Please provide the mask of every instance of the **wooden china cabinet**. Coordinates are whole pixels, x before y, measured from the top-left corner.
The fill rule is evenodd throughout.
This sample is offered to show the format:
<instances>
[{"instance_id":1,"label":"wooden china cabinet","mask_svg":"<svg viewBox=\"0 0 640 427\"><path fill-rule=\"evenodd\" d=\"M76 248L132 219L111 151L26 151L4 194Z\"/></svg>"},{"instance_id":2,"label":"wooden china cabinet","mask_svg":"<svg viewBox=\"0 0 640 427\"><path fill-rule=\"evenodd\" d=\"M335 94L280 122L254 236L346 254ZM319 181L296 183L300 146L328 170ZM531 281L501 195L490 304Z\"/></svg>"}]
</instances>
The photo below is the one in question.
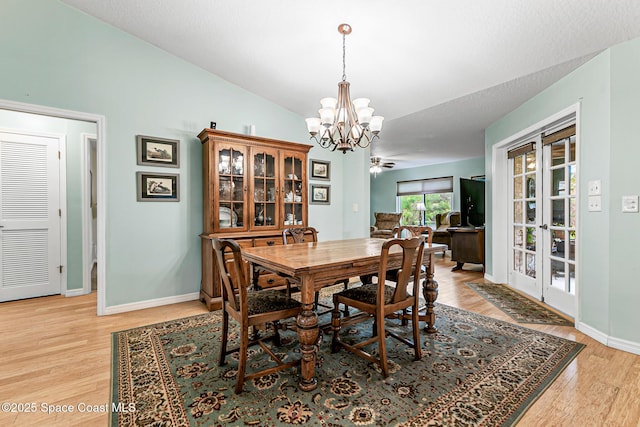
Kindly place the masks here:
<instances>
[{"instance_id":1,"label":"wooden china cabinet","mask_svg":"<svg viewBox=\"0 0 640 427\"><path fill-rule=\"evenodd\" d=\"M282 230L294 226L307 226L307 155L311 145L289 142L210 129L204 129L198 136L202 143L203 151L203 200L202 273L200 297L210 311L221 307L221 287L211 245L211 237L235 239L241 247L276 245L282 244ZM272 287L286 284L283 278L270 274L260 274L260 287Z\"/></svg>"}]
</instances>

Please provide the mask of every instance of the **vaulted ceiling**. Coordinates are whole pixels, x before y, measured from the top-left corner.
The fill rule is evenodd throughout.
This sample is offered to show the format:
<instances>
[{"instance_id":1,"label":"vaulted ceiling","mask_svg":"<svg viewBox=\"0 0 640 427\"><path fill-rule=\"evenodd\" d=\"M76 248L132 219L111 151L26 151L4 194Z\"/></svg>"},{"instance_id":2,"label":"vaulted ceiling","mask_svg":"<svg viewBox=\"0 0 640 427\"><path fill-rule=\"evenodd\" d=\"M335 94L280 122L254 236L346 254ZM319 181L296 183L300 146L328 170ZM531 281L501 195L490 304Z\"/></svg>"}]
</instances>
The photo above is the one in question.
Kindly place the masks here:
<instances>
[{"instance_id":1,"label":"vaulted ceiling","mask_svg":"<svg viewBox=\"0 0 640 427\"><path fill-rule=\"evenodd\" d=\"M381 137L372 147L371 154L396 163L398 168L447 162L484 155L484 128L608 47L640 36L640 0L461 0L450 2L437 2L430 0L327 0L320 2L293 0L61 0L66 3L221 77L304 117L316 116L320 99L327 96L337 97L337 84L342 78L342 37L336 29L344 21L354 28L346 40L346 75L351 84L351 98L368 97L377 114L386 116ZM307 129L301 118L300 129Z\"/></svg>"}]
</instances>

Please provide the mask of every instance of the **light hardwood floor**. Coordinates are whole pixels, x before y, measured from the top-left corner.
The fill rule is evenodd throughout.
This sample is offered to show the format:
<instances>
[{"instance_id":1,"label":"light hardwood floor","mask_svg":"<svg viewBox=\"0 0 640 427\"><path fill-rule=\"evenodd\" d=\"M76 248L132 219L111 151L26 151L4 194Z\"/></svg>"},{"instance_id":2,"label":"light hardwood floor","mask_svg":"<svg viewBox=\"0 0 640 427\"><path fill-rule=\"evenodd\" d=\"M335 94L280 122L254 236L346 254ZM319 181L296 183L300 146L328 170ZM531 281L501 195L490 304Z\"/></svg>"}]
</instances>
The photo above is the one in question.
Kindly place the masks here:
<instances>
[{"instance_id":1,"label":"light hardwood floor","mask_svg":"<svg viewBox=\"0 0 640 427\"><path fill-rule=\"evenodd\" d=\"M14 413L0 412L0 426L105 426L108 422L108 414L102 411L109 402L111 367L111 332L206 312L204 305L194 301L110 316L96 317L96 299L95 294L71 298L56 296L0 304L0 403L11 402L22 405L36 403L36 413ZM608 348L570 327L525 325L549 333L581 342L588 345L525 414L517 426L640 426L640 356ZM512 321L509 317L466 286L465 282L481 280L482 274L479 270L450 272L453 262L436 255L436 278L439 283L439 302L507 321ZM68 405L74 409L73 413L55 412L51 414L42 411L44 405ZM78 412L83 406L94 407L98 412ZM466 263L465 269L473 267Z\"/></svg>"}]
</instances>

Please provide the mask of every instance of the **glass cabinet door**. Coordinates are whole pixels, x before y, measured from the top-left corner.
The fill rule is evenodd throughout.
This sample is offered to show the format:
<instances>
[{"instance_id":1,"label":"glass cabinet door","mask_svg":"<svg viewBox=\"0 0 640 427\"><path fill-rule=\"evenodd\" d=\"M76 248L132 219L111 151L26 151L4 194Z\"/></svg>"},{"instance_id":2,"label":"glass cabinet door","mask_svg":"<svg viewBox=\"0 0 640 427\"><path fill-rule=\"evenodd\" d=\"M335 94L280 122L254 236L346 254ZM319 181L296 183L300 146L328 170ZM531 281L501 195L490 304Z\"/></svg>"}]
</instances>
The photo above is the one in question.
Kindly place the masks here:
<instances>
[{"instance_id":1,"label":"glass cabinet door","mask_svg":"<svg viewBox=\"0 0 640 427\"><path fill-rule=\"evenodd\" d=\"M245 176L246 172L245 155L244 151L234 148L229 147L219 148L217 155L217 173L219 182L218 225L218 229L239 228L244 228L246 212L244 200L244 196L246 188Z\"/></svg>"},{"instance_id":2,"label":"glass cabinet door","mask_svg":"<svg viewBox=\"0 0 640 427\"><path fill-rule=\"evenodd\" d=\"M283 182L282 192L281 196L284 200L284 214L282 222L285 227L290 226L303 226L304 210L306 203L306 199L305 194L306 188L303 188L305 169L305 162L303 157L293 154L285 154L283 160L283 166L282 170Z\"/></svg>"},{"instance_id":3,"label":"glass cabinet door","mask_svg":"<svg viewBox=\"0 0 640 427\"><path fill-rule=\"evenodd\" d=\"M249 199L253 201L253 208L251 216L251 224L252 228L277 228L279 221L278 208L277 210L278 196L277 175L276 171L277 167L277 150L260 150L252 151L253 183L252 192Z\"/></svg>"}]
</instances>

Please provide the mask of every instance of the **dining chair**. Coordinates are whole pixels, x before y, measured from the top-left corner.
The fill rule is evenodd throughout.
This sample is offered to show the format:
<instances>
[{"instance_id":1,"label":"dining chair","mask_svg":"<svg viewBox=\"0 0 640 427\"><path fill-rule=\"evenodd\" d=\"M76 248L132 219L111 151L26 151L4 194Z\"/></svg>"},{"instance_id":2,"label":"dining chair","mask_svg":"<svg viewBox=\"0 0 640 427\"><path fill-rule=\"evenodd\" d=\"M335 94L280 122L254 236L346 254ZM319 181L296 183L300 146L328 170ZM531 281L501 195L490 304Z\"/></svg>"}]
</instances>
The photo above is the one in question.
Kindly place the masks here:
<instances>
[{"instance_id":1,"label":"dining chair","mask_svg":"<svg viewBox=\"0 0 640 427\"><path fill-rule=\"evenodd\" d=\"M297 227L284 229L282 233L283 241L283 245L308 242L317 242L317 230L313 227ZM326 308L327 310L316 314L320 315L328 313L332 311L333 306L324 304L319 301L319 292L316 290L314 300L314 310L317 310L319 306ZM288 279L288 291L289 295L293 291L300 291L300 283L296 282L292 279ZM345 291L348 287L349 279L344 279L335 282L334 284L338 284L343 283ZM348 305L344 309L345 316L349 315Z\"/></svg>"},{"instance_id":2,"label":"dining chair","mask_svg":"<svg viewBox=\"0 0 640 427\"><path fill-rule=\"evenodd\" d=\"M333 332L332 351L336 352L343 348L369 361L379 365L385 378L389 375L386 350L386 337L390 336L413 348L414 352L414 360L419 360L421 356L419 333L418 300L419 276L411 273L422 264L425 236L419 236L406 239L390 239L382 245L378 275L379 279L377 283L372 283L338 292L333 295L332 328ZM340 339L339 332L343 325L357 323L372 317L374 318L374 333L372 337L355 344L348 343ZM408 307L412 307L411 314L413 342L385 328L385 318L401 310L405 311ZM386 285L386 275L390 249L396 246L400 246L402 250L402 260L401 267L397 270L395 286ZM340 303L356 308L367 315L340 318L340 312L338 308ZM364 350L363 347L377 342L378 348L378 357ZM412 278L412 292L408 293L406 288Z\"/></svg>"},{"instance_id":3,"label":"dining chair","mask_svg":"<svg viewBox=\"0 0 640 427\"><path fill-rule=\"evenodd\" d=\"M226 355L239 351L237 374L235 393L238 394L242 392L244 382L248 380L283 370L300 364L300 359L284 362L281 356L275 354L264 342L268 339L273 339L275 346L280 344L279 328L281 329L280 321L289 318L297 316L301 311L301 304L278 290L247 291L251 283L247 279L243 263L240 246L233 240L213 238L212 244L222 285L223 310L222 339L220 354L219 365L224 366ZM257 344L275 361L277 365L247 374L246 369L249 347ZM232 349L227 349L229 334L229 317L233 318L239 325L240 331L240 342L239 347ZM255 333L250 341L248 329L267 324L271 324L273 331L272 335L260 337Z\"/></svg>"},{"instance_id":4,"label":"dining chair","mask_svg":"<svg viewBox=\"0 0 640 427\"><path fill-rule=\"evenodd\" d=\"M401 226L393 228L393 238L408 238L421 236L425 236L425 244L429 245L432 243L433 233L433 229L428 226ZM420 268L420 279L425 279L427 268L429 267L430 257L428 257L423 260L423 264ZM393 269L386 272L385 276L386 280L396 282L397 269ZM364 276L362 278L363 283L371 283L373 277L377 277L378 272L370 275Z\"/></svg>"}]
</instances>

